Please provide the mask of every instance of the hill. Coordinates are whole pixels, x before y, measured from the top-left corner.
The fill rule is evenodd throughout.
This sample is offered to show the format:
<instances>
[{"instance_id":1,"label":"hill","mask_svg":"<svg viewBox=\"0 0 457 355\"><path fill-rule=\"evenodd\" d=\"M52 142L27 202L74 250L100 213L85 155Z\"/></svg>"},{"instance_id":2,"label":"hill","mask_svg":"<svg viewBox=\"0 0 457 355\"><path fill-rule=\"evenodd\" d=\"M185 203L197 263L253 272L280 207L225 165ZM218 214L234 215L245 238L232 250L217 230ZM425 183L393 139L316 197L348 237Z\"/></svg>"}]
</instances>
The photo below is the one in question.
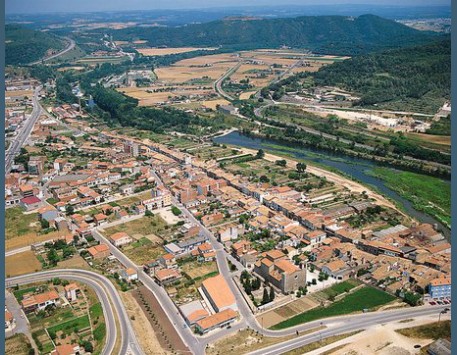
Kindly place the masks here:
<instances>
[{"instance_id":1,"label":"hill","mask_svg":"<svg viewBox=\"0 0 457 355\"><path fill-rule=\"evenodd\" d=\"M429 41L433 36L427 33L418 31L393 21L372 15L363 15L356 18L340 16L308 16L302 17L259 20L223 20L172 28L129 28L112 31L115 40L129 40L140 39L147 40L151 46L217 46L232 47L236 49L261 48L272 48L284 45L292 47L306 48L319 53L346 55L353 55L423 43Z\"/></svg>"},{"instance_id":2,"label":"hill","mask_svg":"<svg viewBox=\"0 0 457 355\"><path fill-rule=\"evenodd\" d=\"M437 42L398 50L394 50L356 57L321 68L318 72L313 74L315 85L337 86L359 94L361 98L359 105L368 106L375 104L381 108L428 113L433 114L442 106L445 100L450 98L451 80L451 38Z\"/></svg>"},{"instance_id":3,"label":"hill","mask_svg":"<svg viewBox=\"0 0 457 355\"><path fill-rule=\"evenodd\" d=\"M6 65L10 65L27 64L45 57L48 51L59 51L65 48L65 42L54 35L44 32L28 29L18 25L10 24L5 26L5 55Z\"/></svg>"}]
</instances>

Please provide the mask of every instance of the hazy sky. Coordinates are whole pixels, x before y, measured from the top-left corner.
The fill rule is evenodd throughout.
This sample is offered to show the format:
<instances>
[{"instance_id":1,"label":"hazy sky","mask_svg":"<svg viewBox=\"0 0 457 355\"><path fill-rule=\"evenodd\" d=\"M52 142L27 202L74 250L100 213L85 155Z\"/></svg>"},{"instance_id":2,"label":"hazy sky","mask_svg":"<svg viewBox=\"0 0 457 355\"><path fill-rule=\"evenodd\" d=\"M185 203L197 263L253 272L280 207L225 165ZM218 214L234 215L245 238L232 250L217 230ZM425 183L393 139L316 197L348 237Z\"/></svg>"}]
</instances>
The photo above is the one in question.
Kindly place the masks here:
<instances>
[{"instance_id":1,"label":"hazy sky","mask_svg":"<svg viewBox=\"0 0 457 355\"><path fill-rule=\"evenodd\" d=\"M212 7L249 6L275 5L284 4L304 5L356 4L397 5L450 5L451 0L286 0L282 1L274 0L253 0L249 1L243 0L143 0L6 0L5 7L6 13L23 13L46 12L72 12L105 11L143 10L163 9L197 8Z\"/></svg>"}]
</instances>

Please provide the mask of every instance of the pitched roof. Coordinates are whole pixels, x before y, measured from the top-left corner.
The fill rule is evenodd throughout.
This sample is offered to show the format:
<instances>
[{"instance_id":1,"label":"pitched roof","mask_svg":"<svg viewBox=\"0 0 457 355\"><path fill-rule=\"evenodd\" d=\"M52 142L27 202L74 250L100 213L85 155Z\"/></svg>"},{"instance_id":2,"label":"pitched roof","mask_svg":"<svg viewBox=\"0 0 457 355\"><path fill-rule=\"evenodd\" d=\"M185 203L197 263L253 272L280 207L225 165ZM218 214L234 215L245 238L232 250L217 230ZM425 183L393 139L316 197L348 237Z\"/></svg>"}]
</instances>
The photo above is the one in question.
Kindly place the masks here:
<instances>
[{"instance_id":1,"label":"pitched roof","mask_svg":"<svg viewBox=\"0 0 457 355\"><path fill-rule=\"evenodd\" d=\"M226 281L222 275L219 275L214 277L209 278L203 281L202 285L209 295L214 303L219 309L225 307L235 304L235 298Z\"/></svg>"},{"instance_id":2,"label":"pitched roof","mask_svg":"<svg viewBox=\"0 0 457 355\"><path fill-rule=\"evenodd\" d=\"M195 323L203 330L212 328L227 321L235 318L238 316L238 312L235 311L229 308L227 309L222 311L205 318L198 321Z\"/></svg>"}]
</instances>

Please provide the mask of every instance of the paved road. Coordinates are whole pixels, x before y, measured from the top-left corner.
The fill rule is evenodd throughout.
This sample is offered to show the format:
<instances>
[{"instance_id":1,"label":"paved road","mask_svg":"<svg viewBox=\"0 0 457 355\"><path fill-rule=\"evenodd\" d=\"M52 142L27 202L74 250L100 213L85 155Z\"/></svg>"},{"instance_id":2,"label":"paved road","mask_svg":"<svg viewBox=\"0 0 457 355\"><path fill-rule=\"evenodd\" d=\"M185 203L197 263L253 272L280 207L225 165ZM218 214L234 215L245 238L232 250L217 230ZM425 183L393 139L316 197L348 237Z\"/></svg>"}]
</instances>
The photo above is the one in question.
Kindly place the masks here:
<instances>
[{"instance_id":1,"label":"paved road","mask_svg":"<svg viewBox=\"0 0 457 355\"><path fill-rule=\"evenodd\" d=\"M222 85L223 81L235 72L241 66L242 62L240 62L231 68L224 74L218 79L214 82L213 86L214 90L218 93L224 98L230 101L234 101L234 98L228 94L223 90Z\"/></svg>"},{"instance_id":2,"label":"paved road","mask_svg":"<svg viewBox=\"0 0 457 355\"><path fill-rule=\"evenodd\" d=\"M92 229L92 234L95 239L108 245L112 254L126 267L135 269L138 275L138 279L153 293L167 316L174 325L177 332L183 341L191 350L194 354L200 354L201 346L195 336L187 326L185 326L185 321L182 317L177 308L166 292L164 288L160 287L152 278L143 271L142 267L137 266L135 263L126 256L96 229Z\"/></svg>"},{"instance_id":3,"label":"paved road","mask_svg":"<svg viewBox=\"0 0 457 355\"><path fill-rule=\"evenodd\" d=\"M49 57L41 59L37 61L31 63L28 65L35 65L40 64L42 63L58 57L68 52L74 48L75 46L75 42L73 39L66 37L63 38L69 42L67 47L63 50Z\"/></svg>"},{"instance_id":4,"label":"paved road","mask_svg":"<svg viewBox=\"0 0 457 355\"><path fill-rule=\"evenodd\" d=\"M6 287L12 287L18 284L20 285L27 284L39 281L46 281L55 277L72 280L86 284L94 289L102 305L106 326L106 343L102 353L107 355L112 354L115 346L117 333L116 321L115 316L117 313L120 326L121 344L120 354L123 355L129 353L137 355L142 355L143 353L139 345L127 314L120 297L117 291L109 279L94 272L84 270L70 269L65 269L61 270L52 270L35 273L6 279Z\"/></svg>"},{"instance_id":5,"label":"paved road","mask_svg":"<svg viewBox=\"0 0 457 355\"><path fill-rule=\"evenodd\" d=\"M314 328L321 324L324 325L329 324L327 329L312 333L289 340L273 346L249 353L252 355L276 355L284 353L313 342L320 341L328 337L347 333L358 330L362 330L375 325L386 323L417 317L435 315L438 321L439 312L447 307L443 306L441 307L419 307L407 309L400 309L395 311L381 312L370 314L366 314L355 316L341 317L330 319L326 322L317 321L312 323Z\"/></svg>"},{"instance_id":6,"label":"paved road","mask_svg":"<svg viewBox=\"0 0 457 355\"><path fill-rule=\"evenodd\" d=\"M41 85L35 89L34 94L32 99L33 103L33 108L32 112L23 125L16 137L14 138L5 154L5 176L10 172L12 165L14 161L14 157L20 152L20 149L29 137L34 125L40 116L42 112L42 108L40 104L38 99L38 95L42 87Z\"/></svg>"},{"instance_id":7,"label":"paved road","mask_svg":"<svg viewBox=\"0 0 457 355\"><path fill-rule=\"evenodd\" d=\"M27 246L25 247L19 248L8 251L5 252L5 257L11 256L20 253L25 252L31 250L31 246Z\"/></svg>"}]
</instances>

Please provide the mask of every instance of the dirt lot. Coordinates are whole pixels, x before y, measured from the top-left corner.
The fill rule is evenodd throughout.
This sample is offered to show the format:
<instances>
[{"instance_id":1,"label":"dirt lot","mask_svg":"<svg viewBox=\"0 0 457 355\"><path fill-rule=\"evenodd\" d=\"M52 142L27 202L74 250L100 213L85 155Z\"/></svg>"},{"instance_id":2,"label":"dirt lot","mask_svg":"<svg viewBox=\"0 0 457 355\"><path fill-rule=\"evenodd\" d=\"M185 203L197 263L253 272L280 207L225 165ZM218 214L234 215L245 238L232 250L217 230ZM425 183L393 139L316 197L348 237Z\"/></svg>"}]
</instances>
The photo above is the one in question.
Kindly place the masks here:
<instances>
[{"instance_id":1,"label":"dirt lot","mask_svg":"<svg viewBox=\"0 0 457 355\"><path fill-rule=\"evenodd\" d=\"M91 270L91 268L88 264L81 256L77 255L76 255L69 259L65 260L58 263L59 268L65 268L82 269Z\"/></svg>"},{"instance_id":2,"label":"dirt lot","mask_svg":"<svg viewBox=\"0 0 457 355\"><path fill-rule=\"evenodd\" d=\"M180 337L176 332L174 327L164 312L153 294L148 289L142 286L133 292L133 295L138 304L146 315L149 322L157 335L159 343L163 349L167 349L169 351L174 351L180 354L189 353L189 349L185 346Z\"/></svg>"},{"instance_id":3,"label":"dirt lot","mask_svg":"<svg viewBox=\"0 0 457 355\"><path fill-rule=\"evenodd\" d=\"M249 92L244 92L239 95L239 99L244 100L245 100L249 99L251 95L256 93L256 91L247 91Z\"/></svg>"},{"instance_id":4,"label":"dirt lot","mask_svg":"<svg viewBox=\"0 0 457 355\"><path fill-rule=\"evenodd\" d=\"M161 345L158 339L156 332L153 328L147 317L140 307L136 299L133 295L131 291L120 293L123 303L130 318L136 335L137 335L141 347L144 352L148 354L155 354L159 355L168 354L171 352L165 350Z\"/></svg>"},{"instance_id":5,"label":"dirt lot","mask_svg":"<svg viewBox=\"0 0 457 355\"><path fill-rule=\"evenodd\" d=\"M438 144L450 146L451 144L451 137L449 136L434 135L417 133L407 133L406 135L414 138L418 138L427 141Z\"/></svg>"},{"instance_id":6,"label":"dirt lot","mask_svg":"<svg viewBox=\"0 0 457 355\"><path fill-rule=\"evenodd\" d=\"M20 253L10 256L6 257L5 262L6 269L5 272L7 277L11 277L35 272L42 270L42 266L32 251L28 251Z\"/></svg>"},{"instance_id":7,"label":"dirt lot","mask_svg":"<svg viewBox=\"0 0 457 355\"><path fill-rule=\"evenodd\" d=\"M206 275L210 273L217 272L218 270L217 263L213 261L214 262L209 262L199 263L195 261L191 263L187 263L182 266L182 271L186 273L192 278L201 277Z\"/></svg>"},{"instance_id":8,"label":"dirt lot","mask_svg":"<svg viewBox=\"0 0 457 355\"><path fill-rule=\"evenodd\" d=\"M5 354L8 355L25 355L29 354L29 350L30 344L26 336L22 334L17 334L5 340Z\"/></svg>"},{"instance_id":9,"label":"dirt lot","mask_svg":"<svg viewBox=\"0 0 457 355\"><path fill-rule=\"evenodd\" d=\"M43 235L38 235L34 233L30 233L25 235L20 236L5 241L5 248L7 251L27 246L36 243L56 239L63 233L56 232Z\"/></svg>"},{"instance_id":10,"label":"dirt lot","mask_svg":"<svg viewBox=\"0 0 457 355\"><path fill-rule=\"evenodd\" d=\"M214 50L218 48L206 48L184 47L176 47L174 48L145 48L137 49L138 52L146 56L162 56L172 54L176 54L188 52L198 50Z\"/></svg>"},{"instance_id":11,"label":"dirt lot","mask_svg":"<svg viewBox=\"0 0 457 355\"><path fill-rule=\"evenodd\" d=\"M309 310L318 306L319 304L307 297L302 297L302 298L279 307L273 310L264 313L256 317L258 322L262 324L266 329L281 322L305 311Z\"/></svg>"},{"instance_id":12,"label":"dirt lot","mask_svg":"<svg viewBox=\"0 0 457 355\"><path fill-rule=\"evenodd\" d=\"M230 104L230 102L224 99L215 99L217 100L213 100L203 101L202 104L204 107L209 108L215 110L217 105L226 105Z\"/></svg>"}]
</instances>

